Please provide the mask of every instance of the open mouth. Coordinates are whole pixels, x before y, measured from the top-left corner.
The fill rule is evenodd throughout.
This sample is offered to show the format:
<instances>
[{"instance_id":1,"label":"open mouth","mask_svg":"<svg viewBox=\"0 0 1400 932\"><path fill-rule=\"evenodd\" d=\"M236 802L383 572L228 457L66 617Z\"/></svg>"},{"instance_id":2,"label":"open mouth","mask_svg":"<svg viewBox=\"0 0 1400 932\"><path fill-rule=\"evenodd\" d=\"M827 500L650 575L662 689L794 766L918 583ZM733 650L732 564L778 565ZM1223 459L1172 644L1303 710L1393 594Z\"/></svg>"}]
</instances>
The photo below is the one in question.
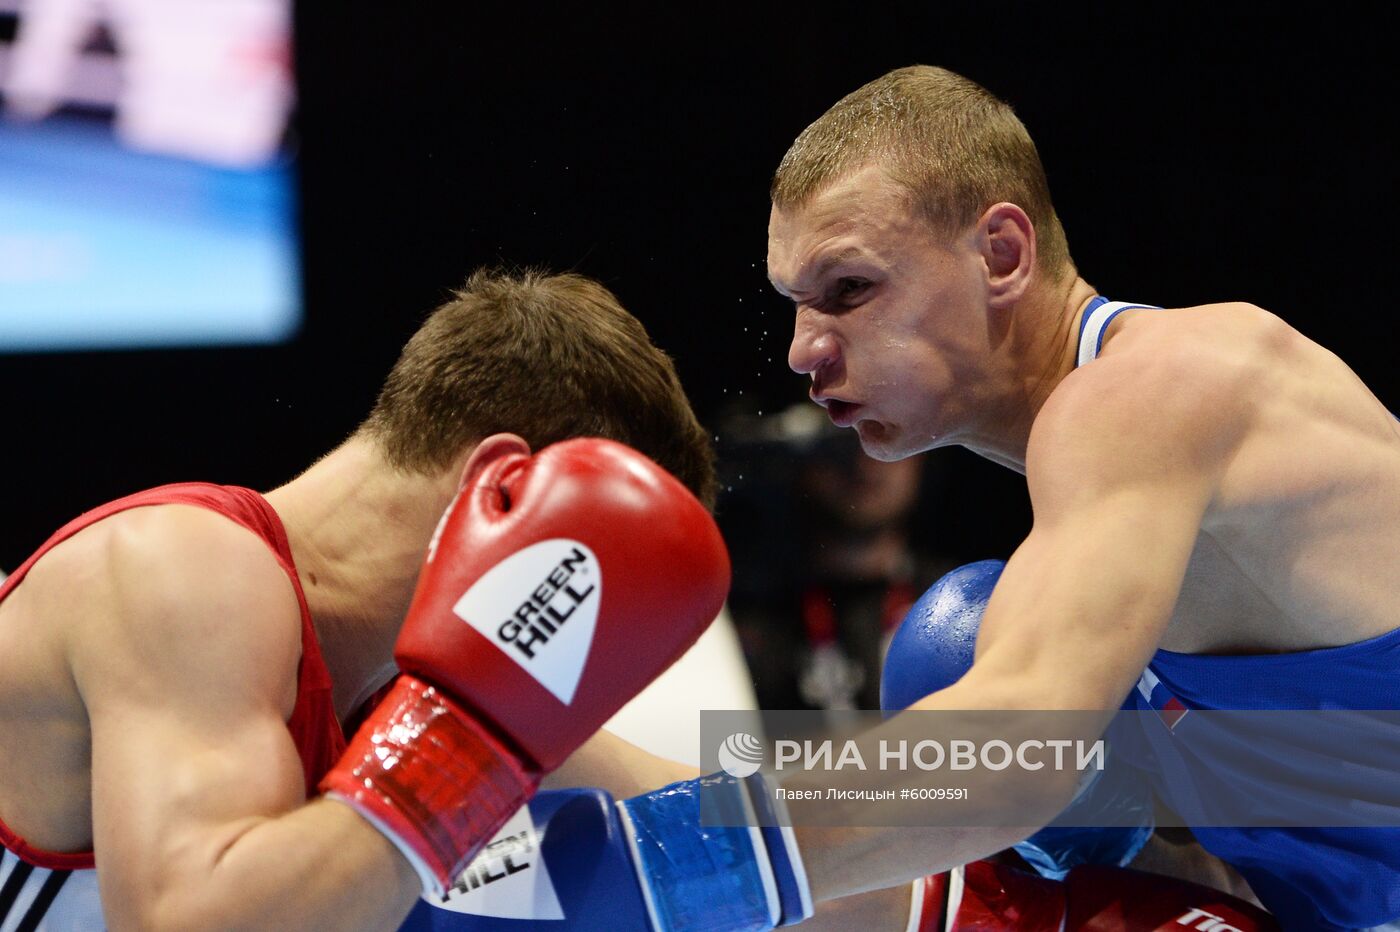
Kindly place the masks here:
<instances>
[{"instance_id":1,"label":"open mouth","mask_svg":"<svg viewBox=\"0 0 1400 932\"><path fill-rule=\"evenodd\" d=\"M834 399L829 399L826 405L828 413L833 423L839 427L849 427L855 422L861 406L855 403Z\"/></svg>"}]
</instances>

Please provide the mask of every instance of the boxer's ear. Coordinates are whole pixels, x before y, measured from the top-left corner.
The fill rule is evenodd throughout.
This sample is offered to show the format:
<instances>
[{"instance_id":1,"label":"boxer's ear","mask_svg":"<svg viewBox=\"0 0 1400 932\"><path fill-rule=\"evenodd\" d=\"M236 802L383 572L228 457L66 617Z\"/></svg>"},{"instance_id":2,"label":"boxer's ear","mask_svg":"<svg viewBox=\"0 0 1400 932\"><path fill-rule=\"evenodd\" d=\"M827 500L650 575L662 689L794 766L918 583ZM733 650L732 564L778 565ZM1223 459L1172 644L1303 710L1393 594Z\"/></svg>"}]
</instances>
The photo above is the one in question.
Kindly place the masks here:
<instances>
[{"instance_id":1,"label":"boxer's ear","mask_svg":"<svg viewBox=\"0 0 1400 932\"><path fill-rule=\"evenodd\" d=\"M509 433L497 433L484 438L467 454L458 478L458 488L466 486L489 465L504 456L515 455L529 456L532 452L527 442L520 436Z\"/></svg>"},{"instance_id":2,"label":"boxer's ear","mask_svg":"<svg viewBox=\"0 0 1400 932\"><path fill-rule=\"evenodd\" d=\"M979 219L977 229L977 241L986 269L990 301L995 308L1011 307L1023 296L1029 285L1037 254L1036 231L1025 211L1015 204L1003 202L990 206Z\"/></svg>"}]
</instances>

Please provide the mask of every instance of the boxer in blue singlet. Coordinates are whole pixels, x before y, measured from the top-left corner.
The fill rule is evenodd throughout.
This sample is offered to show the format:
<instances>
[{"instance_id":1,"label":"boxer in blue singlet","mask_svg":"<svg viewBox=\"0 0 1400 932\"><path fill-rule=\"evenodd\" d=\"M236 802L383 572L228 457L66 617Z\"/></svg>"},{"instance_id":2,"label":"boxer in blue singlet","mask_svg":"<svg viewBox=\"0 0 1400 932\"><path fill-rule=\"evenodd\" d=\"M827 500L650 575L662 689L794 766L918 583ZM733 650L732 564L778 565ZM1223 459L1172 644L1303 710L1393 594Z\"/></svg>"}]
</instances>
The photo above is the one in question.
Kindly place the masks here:
<instances>
[{"instance_id":1,"label":"boxer in blue singlet","mask_svg":"<svg viewBox=\"0 0 1400 932\"><path fill-rule=\"evenodd\" d=\"M1236 795L1246 791L1257 805L1261 786L1254 773L1235 774L1218 767L1193 774L1193 787L1168 778L1169 771L1158 762L1172 758L1176 740L1190 738L1190 710L1392 709L1400 698L1400 628L1371 638L1331 648L1275 653L1202 655L1158 649L1124 704L1125 709L1156 712L1170 727L1143 727L1139 741L1119 746L1136 750L1134 763L1151 774L1154 792L1167 803L1188 811L1200 807L1197 798L1203 793L1219 811L1241 810ZM1205 848L1234 866L1276 913L1287 912L1316 930L1337 928L1325 916L1400 912L1400 827L1264 828L1195 827L1194 833ZM1095 297L1082 314L1076 366L1089 365L1102 351L1105 330L1121 312L1144 307ZM1298 750L1308 749L1312 735L1298 734Z\"/></svg>"},{"instance_id":2,"label":"boxer in blue singlet","mask_svg":"<svg viewBox=\"0 0 1400 932\"><path fill-rule=\"evenodd\" d=\"M897 459L940 446L960 445L1026 475L1035 517L1032 533L1011 557L983 616L974 665L958 682L915 703L914 709L1098 709L1107 721L1125 701L1190 729L1192 709L1400 709L1400 636L1393 607L1400 603L1400 425L1345 363L1266 310L1240 302L1167 310L1105 302L1074 265L1034 145L1010 108L973 82L941 69L913 66L887 74L842 99L800 135L779 165L772 188L768 270L775 287L796 305L789 365L811 379L811 396L876 459ZM1287 930L1379 929L1400 919L1400 835L1393 828L1202 829L1201 845L1237 869ZM799 830L814 899L824 900L987 854L1016 840L1008 830ZM1160 776L1155 785L1168 804L1190 794L1237 791L1241 775L1224 770L1214 786L1181 787ZM1374 749L1330 748L1341 771ZM1169 753L1148 741L1142 759L1169 771Z\"/></svg>"},{"instance_id":3,"label":"boxer in blue singlet","mask_svg":"<svg viewBox=\"0 0 1400 932\"><path fill-rule=\"evenodd\" d=\"M1225 882L1246 878L1254 894L1288 932L1400 928L1400 785L1399 728L1371 733L1366 743L1322 730L1272 736L1323 773L1370 776L1378 795L1332 800L1349 821L1292 822L1287 781L1231 766L1185 780L1175 756L1213 710L1400 710L1400 572L1400 425L1347 365L1266 310L1240 302L1166 310L1107 302L1074 266L1033 142L1010 108L977 84L939 68L914 67L894 71L849 94L798 136L774 175L768 239L768 277L796 308L788 365L811 378L810 395L876 459L895 460L941 446L960 445L1026 475L1035 518L1032 532L1010 558L982 612L973 661L961 678L909 705L911 710L1073 710L1079 738L1102 735L1122 707L1142 711L1138 740L1114 732L1115 754L1147 771L1159 795L1191 825ZM993 855L1055 819L1080 788L1076 774L1042 772L1005 795L983 774L977 811L998 810L1000 826L794 826L795 845L728 847L706 871L646 873L648 897L680 910L698 928L717 930L733 877L764 878L766 911L745 928L764 928L817 911L806 927L851 928L827 903L864 892L863 907L899 916L894 885ZM1134 929L1119 912L1071 925L1073 891L1065 915L1037 927L1021 909L1000 909L978 928ZM1290 828L1233 829L1206 810L1245 795ZM677 806L633 836L687 845L702 835ZM1240 927L1194 906L1167 924L1221 932ZM1194 846L1187 861L1159 851L1151 867L1189 880L1204 853ZM898 713L863 737L872 742L910 737L908 717ZM963 716L958 736L976 746L1003 737ZM940 909L914 910L910 929L944 929ZM696 780L644 797L693 802ZM921 774L881 781L881 791L925 785ZM797 851L779 867L771 851Z\"/></svg>"}]
</instances>

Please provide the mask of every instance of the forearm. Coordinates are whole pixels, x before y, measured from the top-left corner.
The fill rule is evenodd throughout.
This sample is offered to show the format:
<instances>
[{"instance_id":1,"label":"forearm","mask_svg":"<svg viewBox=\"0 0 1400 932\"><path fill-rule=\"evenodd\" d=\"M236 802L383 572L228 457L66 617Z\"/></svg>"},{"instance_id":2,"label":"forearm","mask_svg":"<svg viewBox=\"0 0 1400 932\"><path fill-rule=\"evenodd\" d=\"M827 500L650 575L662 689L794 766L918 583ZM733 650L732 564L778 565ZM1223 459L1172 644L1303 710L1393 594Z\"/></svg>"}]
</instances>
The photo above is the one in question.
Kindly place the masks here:
<instances>
[{"instance_id":1,"label":"forearm","mask_svg":"<svg viewBox=\"0 0 1400 932\"><path fill-rule=\"evenodd\" d=\"M589 786L604 789L620 799L634 796L677 781L691 779L701 775L698 769L651 753L605 730L600 730L545 779L542 788L555 789L578 786Z\"/></svg>"},{"instance_id":2,"label":"forearm","mask_svg":"<svg viewBox=\"0 0 1400 932\"><path fill-rule=\"evenodd\" d=\"M1035 694L1033 682L979 676L975 668L962 680L857 738L867 769L809 770L781 782L802 850L814 899L823 900L892 885L993 855L1020 841L1052 819L1071 800L1079 780L1078 751L1065 753L1063 770L1046 748L1057 740L1091 750L1108 713L1086 712L1008 712ZM926 772L911 749L924 744L949 749L955 741L980 749L994 743L1014 749L1029 747L1040 767L1007 766L999 770L979 765L965 769L946 764ZM918 801L904 793L935 785L949 794L935 801ZM905 748L906 758L887 759L886 748ZM812 794L793 802L793 790Z\"/></svg>"},{"instance_id":3,"label":"forearm","mask_svg":"<svg viewBox=\"0 0 1400 932\"><path fill-rule=\"evenodd\" d=\"M283 816L259 821L235 837L199 869L204 876L194 876L187 870L153 901L148 915L108 916L113 928L177 929L200 928L245 929L330 928L349 930L393 930L400 924L421 890L421 881L390 841L349 807L327 799L317 799Z\"/></svg>"},{"instance_id":4,"label":"forearm","mask_svg":"<svg viewBox=\"0 0 1400 932\"><path fill-rule=\"evenodd\" d=\"M814 902L828 902L886 888L902 891L907 906L908 881L949 870L961 864L991 856L1017 842L1039 827L934 827L906 826L871 828L801 828L795 829Z\"/></svg>"},{"instance_id":5,"label":"forearm","mask_svg":"<svg viewBox=\"0 0 1400 932\"><path fill-rule=\"evenodd\" d=\"M870 932L902 932L907 928L911 905L911 887L907 883L826 902L819 904L813 916L801 924L802 932L847 932L852 929L861 929Z\"/></svg>"}]
</instances>

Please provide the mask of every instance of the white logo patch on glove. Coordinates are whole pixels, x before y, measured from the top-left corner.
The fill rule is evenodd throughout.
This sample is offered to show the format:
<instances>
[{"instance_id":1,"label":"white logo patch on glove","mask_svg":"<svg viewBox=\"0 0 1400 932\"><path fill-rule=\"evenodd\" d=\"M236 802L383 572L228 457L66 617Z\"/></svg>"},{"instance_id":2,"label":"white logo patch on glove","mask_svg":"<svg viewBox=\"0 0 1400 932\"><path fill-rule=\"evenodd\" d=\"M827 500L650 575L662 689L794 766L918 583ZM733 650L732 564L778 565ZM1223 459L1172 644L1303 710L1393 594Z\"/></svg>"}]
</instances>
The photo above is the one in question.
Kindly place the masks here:
<instances>
[{"instance_id":1,"label":"white logo patch on glove","mask_svg":"<svg viewBox=\"0 0 1400 932\"><path fill-rule=\"evenodd\" d=\"M565 918L539 847L544 836L533 823L528 806L519 809L471 863L448 893L446 900L424 896L434 907L454 912L488 917L516 919L561 920Z\"/></svg>"},{"instance_id":2,"label":"white logo patch on glove","mask_svg":"<svg viewBox=\"0 0 1400 932\"><path fill-rule=\"evenodd\" d=\"M602 588L600 564L590 548L578 541L560 538L538 542L506 558L480 577L454 606L453 612L503 651L565 705L571 703L593 640Z\"/></svg>"}]
</instances>

